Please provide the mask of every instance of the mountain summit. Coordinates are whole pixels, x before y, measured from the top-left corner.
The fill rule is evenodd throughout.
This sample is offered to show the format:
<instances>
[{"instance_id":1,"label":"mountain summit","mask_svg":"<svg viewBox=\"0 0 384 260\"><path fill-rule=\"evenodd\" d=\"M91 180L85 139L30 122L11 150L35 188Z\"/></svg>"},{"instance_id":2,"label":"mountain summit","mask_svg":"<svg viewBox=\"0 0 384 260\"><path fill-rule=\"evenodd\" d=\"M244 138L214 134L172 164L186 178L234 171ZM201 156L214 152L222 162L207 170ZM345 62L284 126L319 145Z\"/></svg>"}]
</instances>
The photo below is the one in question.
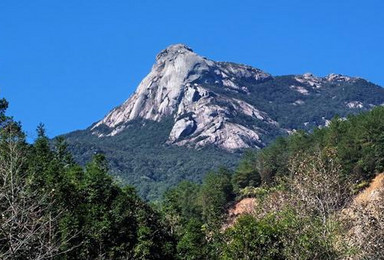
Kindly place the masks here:
<instances>
[{"instance_id":1,"label":"mountain summit","mask_svg":"<svg viewBox=\"0 0 384 260\"><path fill-rule=\"evenodd\" d=\"M104 118L84 130L70 133L65 136L74 155L79 162L84 163L95 153L103 152L109 160L112 174L119 177L123 182L135 185L143 197L149 199L158 198L166 188L175 184L184 179L199 181L206 172L222 165L228 167L236 165L244 148L260 149L279 136L287 135L297 130L311 131L315 128L326 126L335 115L343 117L369 110L384 103L384 89L363 79L339 74L330 74L324 77L319 77L310 73L299 75L273 76L268 73L250 66L228 62L217 62L196 54L191 48L182 44L174 44L159 53L149 74L144 78L130 98L107 114Z\"/></svg>"},{"instance_id":2,"label":"mountain summit","mask_svg":"<svg viewBox=\"0 0 384 260\"><path fill-rule=\"evenodd\" d=\"M165 117L172 116L174 120L174 125L169 135L168 144L185 145L196 147L201 147L213 144L228 150L233 150L250 147L260 147L264 145L261 139L262 131L255 126L248 126L241 122L236 123L231 120L240 114L244 114L257 121L263 122L273 128L277 128L278 124L265 113L247 102L215 92L205 86L209 84L239 92L249 92L246 86L237 84L237 81L242 80L255 84L271 79L270 75L258 69L243 65L215 62L200 56L192 51L193 50L182 43L170 46L158 54L154 65L151 71L142 81L135 92L125 103L111 111L107 116L92 127L92 132L102 138L105 134L97 132L97 127L104 124L111 129L106 135L111 136L118 134L127 127L126 123L137 118L159 121Z\"/></svg>"}]
</instances>

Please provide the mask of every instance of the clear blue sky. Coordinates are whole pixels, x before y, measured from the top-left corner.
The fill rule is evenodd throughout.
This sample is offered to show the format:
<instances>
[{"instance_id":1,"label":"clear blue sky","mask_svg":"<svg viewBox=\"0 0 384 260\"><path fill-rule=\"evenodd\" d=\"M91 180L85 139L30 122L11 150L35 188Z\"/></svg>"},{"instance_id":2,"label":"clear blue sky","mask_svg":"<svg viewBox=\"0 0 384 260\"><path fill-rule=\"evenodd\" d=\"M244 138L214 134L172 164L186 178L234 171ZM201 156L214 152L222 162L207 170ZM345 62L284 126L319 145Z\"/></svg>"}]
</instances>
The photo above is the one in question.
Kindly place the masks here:
<instances>
[{"instance_id":1,"label":"clear blue sky","mask_svg":"<svg viewBox=\"0 0 384 260\"><path fill-rule=\"evenodd\" d=\"M384 87L384 0L378 0L305 0L263 0L214 1L204 0L185 1L111 0L0 0L0 97L6 97L10 102L9 113L22 122L31 140L35 137L34 129L39 122L45 123L49 137L86 127L101 118L111 109L126 100L150 69L158 52L172 43L186 43L198 53L215 60L239 62L257 67L276 75L311 72L320 76L333 72L363 77Z\"/></svg>"}]
</instances>

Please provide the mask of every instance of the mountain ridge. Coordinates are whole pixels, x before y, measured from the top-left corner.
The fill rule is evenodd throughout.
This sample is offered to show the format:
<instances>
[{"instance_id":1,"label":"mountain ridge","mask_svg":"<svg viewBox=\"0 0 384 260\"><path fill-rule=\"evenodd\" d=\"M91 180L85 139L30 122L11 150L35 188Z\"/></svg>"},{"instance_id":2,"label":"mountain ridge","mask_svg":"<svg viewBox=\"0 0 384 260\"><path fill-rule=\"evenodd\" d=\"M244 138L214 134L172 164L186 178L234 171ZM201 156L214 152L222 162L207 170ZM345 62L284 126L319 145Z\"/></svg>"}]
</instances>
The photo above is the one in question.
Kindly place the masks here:
<instances>
[{"instance_id":1,"label":"mountain ridge","mask_svg":"<svg viewBox=\"0 0 384 260\"><path fill-rule=\"evenodd\" d=\"M271 142L277 137L287 135L298 130L311 131L315 128L325 126L336 116L344 117L369 110L384 103L384 89L361 78L335 74L319 77L309 73L298 75L274 76L257 68L231 62L217 62L194 53L190 47L181 44L170 46L159 53L150 72L142 81L134 93L121 105L114 108L103 118L86 129L65 135L71 149L78 161L83 163L96 152L105 153L110 162L112 174L121 178L123 182L135 185L143 197L150 198L158 196L168 187L184 179L199 181L206 172L222 165L230 168L235 165L244 149L261 149ZM211 168L206 165L207 159L212 161Z\"/></svg>"},{"instance_id":2,"label":"mountain ridge","mask_svg":"<svg viewBox=\"0 0 384 260\"><path fill-rule=\"evenodd\" d=\"M97 126L106 125L112 130L106 136L114 136L125 129L125 124L132 120L139 118L159 121L166 116L175 116L175 122L169 136L168 143L178 145L185 145L197 148L213 144L229 151L254 147L260 148L266 145L262 137L263 131L254 124L250 126L239 123L233 123L230 119L235 117L239 112L256 120L262 121L281 134L289 133L293 130L280 127L278 122L270 117L267 112L259 109L253 104L237 98L228 98L227 94L219 93L206 86L208 84L220 87L225 90L250 95L249 84L258 84L275 79L272 75L261 70L245 65L228 62L216 62L196 54L191 48L183 44L176 44L170 46L159 53L150 73L144 78L133 95L121 105L114 109L92 127L93 134L103 137L106 135L97 131ZM353 83L364 79L332 73L324 77L317 77L309 73L301 75L294 75L293 79L296 83L289 86L291 90L296 91L304 96L310 95L310 91L305 85L313 89L320 89L324 84ZM362 102L353 100L345 104L350 108L363 108ZM305 101L298 99L292 103L296 106L303 105ZM246 81L249 85L237 83L238 81ZM324 126L331 118L324 119ZM371 104L372 107L378 104Z\"/></svg>"},{"instance_id":3,"label":"mountain ridge","mask_svg":"<svg viewBox=\"0 0 384 260\"><path fill-rule=\"evenodd\" d=\"M97 132L96 128L103 124L113 129L108 135L113 136L125 129L123 124L138 118L160 121L165 116L175 116L175 123L167 142L179 145L186 145L193 141L199 147L214 144L228 150L233 150L252 147L258 143L262 146L258 133L238 124L228 123L227 114L231 114L228 108L224 109L212 103L213 101L229 102L226 98L202 87L197 82L206 74L213 73L217 76L216 83L220 80L224 86L237 87L229 79L228 73L236 74L237 77L251 78L256 81L263 81L272 76L252 67L243 65L227 65L224 70L222 65L227 63L218 63L198 55L185 45L177 44L169 47L159 53L150 73L145 77L131 97L119 107L115 108L103 119L96 124L92 129L96 135L105 136ZM229 104L237 110L241 109L250 116L253 116L260 120L266 119L270 124L277 124L264 113L251 105L240 100L233 100ZM192 138L182 138L193 134Z\"/></svg>"}]
</instances>

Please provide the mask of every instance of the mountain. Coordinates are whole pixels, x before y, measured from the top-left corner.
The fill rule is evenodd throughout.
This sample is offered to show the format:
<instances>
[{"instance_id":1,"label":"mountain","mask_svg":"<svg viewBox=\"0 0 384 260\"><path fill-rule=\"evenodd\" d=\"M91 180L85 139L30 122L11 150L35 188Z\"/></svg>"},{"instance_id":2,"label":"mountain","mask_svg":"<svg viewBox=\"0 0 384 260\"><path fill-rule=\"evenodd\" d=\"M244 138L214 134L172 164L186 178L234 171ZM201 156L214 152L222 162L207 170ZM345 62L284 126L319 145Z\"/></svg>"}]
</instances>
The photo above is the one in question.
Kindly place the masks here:
<instances>
[{"instance_id":1,"label":"mountain","mask_svg":"<svg viewBox=\"0 0 384 260\"><path fill-rule=\"evenodd\" d=\"M84 130L70 133L65 135L71 150L79 162L84 163L95 153L104 152L109 160L112 174L118 177L122 182L133 184L138 188L140 195L147 199L156 199L169 187L184 179L199 181L206 172L219 166L234 167L245 148L262 148L278 136L286 135L299 129L309 131L316 127L325 127L334 116L344 117L384 104L384 89L361 78L336 74L320 77L307 73L302 75L273 76L268 73L250 66L228 62L217 62L198 55L183 43L170 46L159 53L150 72L142 81L133 95L121 105L112 110L101 120Z\"/></svg>"},{"instance_id":2,"label":"mountain","mask_svg":"<svg viewBox=\"0 0 384 260\"><path fill-rule=\"evenodd\" d=\"M259 110L249 103L225 93L218 93L209 87L210 85L238 92L248 92L247 86L237 85L237 81L245 81L256 84L266 81L272 77L263 71L242 65L214 62L198 55L185 45L177 44L169 47L157 55L156 62L148 76L141 82L136 91L125 103L111 111L107 116L91 128L92 133L100 137L109 136L115 136L126 129L126 123L136 119L145 119L158 122L167 117L174 117L173 127L169 134L167 143L182 146L186 145L197 148L213 144L223 149L232 150L250 147L261 147L265 144L261 141L262 129L257 129L256 124L247 125L243 122L235 122L231 120L241 114L258 122L263 123L274 129L278 129L278 123L270 118L266 113ZM105 131L98 131L98 126L106 126L110 129L105 134Z\"/></svg>"}]
</instances>

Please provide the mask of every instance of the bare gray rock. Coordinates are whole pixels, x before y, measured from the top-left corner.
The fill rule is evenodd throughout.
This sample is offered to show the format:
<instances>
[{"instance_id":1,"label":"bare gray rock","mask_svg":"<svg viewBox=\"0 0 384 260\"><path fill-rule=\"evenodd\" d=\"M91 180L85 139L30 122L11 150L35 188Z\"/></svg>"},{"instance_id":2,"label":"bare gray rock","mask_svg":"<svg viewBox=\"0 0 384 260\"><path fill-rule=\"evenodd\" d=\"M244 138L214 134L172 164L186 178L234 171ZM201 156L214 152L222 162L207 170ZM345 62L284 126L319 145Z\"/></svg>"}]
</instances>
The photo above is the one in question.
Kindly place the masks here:
<instances>
[{"instance_id":1,"label":"bare gray rock","mask_svg":"<svg viewBox=\"0 0 384 260\"><path fill-rule=\"evenodd\" d=\"M102 125L108 126L111 130L106 136L111 136L118 134L125 129L125 124L130 121L139 118L157 121L169 116L174 116L174 125L169 135L168 143L176 145L184 145L197 148L212 144L230 151L250 147L259 147L263 145L260 135L260 129L255 126L247 126L232 120L242 114L275 127L279 125L265 113L244 101L225 96L206 88L204 84L214 84L226 90L248 92L247 88L238 84L239 80L258 82L271 78L271 75L260 70L249 66L223 62L215 62L200 56L192 51L192 49L182 44L176 44L169 47L159 53L150 73L144 78L133 95L120 106L114 109L92 128L93 134L103 138L105 135L98 132L97 128Z\"/></svg>"}]
</instances>

